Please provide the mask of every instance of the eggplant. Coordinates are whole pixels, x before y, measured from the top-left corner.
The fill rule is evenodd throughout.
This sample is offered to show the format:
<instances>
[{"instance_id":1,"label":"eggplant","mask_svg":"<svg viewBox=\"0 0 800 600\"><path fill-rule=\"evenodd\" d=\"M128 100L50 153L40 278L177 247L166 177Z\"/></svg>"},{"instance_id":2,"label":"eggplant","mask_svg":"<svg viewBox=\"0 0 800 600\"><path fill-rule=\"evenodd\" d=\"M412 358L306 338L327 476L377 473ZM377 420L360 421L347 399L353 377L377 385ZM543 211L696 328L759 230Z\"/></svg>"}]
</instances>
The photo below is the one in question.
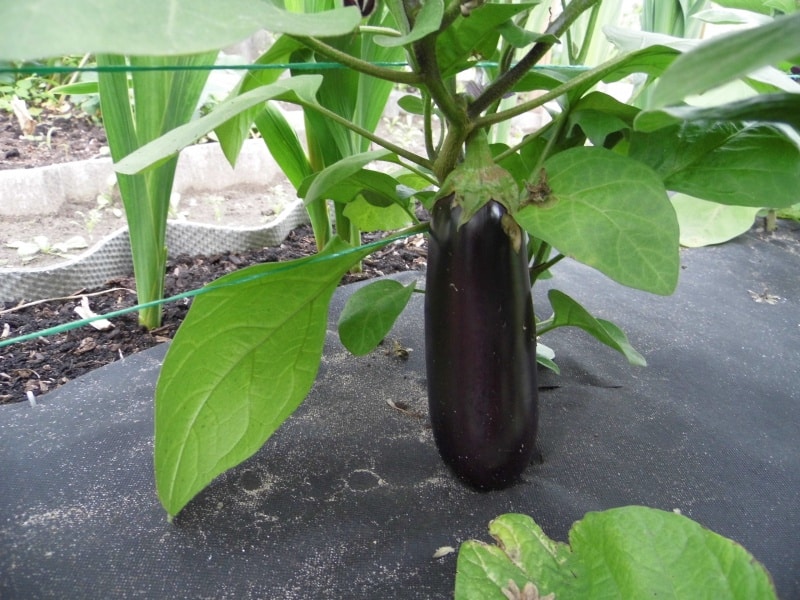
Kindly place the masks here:
<instances>
[{"instance_id":1,"label":"eggplant","mask_svg":"<svg viewBox=\"0 0 800 600\"><path fill-rule=\"evenodd\" d=\"M462 225L463 206L451 194L438 200L432 209L425 295L425 327L427 382L431 423L436 444L443 460L460 479L478 490L502 489L516 482L535 454L538 417L535 325L525 235L502 204L490 199Z\"/></svg>"}]
</instances>

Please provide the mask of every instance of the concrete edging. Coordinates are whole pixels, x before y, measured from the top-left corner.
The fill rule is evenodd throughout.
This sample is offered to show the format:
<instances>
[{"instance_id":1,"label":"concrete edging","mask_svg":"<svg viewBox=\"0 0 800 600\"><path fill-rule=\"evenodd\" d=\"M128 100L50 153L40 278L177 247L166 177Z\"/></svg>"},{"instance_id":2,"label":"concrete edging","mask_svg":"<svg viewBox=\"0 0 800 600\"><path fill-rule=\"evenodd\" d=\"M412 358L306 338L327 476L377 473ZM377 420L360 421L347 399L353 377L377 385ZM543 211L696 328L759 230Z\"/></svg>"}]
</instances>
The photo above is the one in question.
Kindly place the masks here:
<instances>
[{"instance_id":1,"label":"concrete edging","mask_svg":"<svg viewBox=\"0 0 800 600\"><path fill-rule=\"evenodd\" d=\"M133 268L127 226L111 234L77 257L55 265L36 268L0 268L0 301L12 302L64 295L83 288L100 286L110 279L130 274ZM41 215L57 211L61 204L71 199L93 197L107 190L109 180L114 172L110 157L48 166L40 168L0 171L0 217ZM285 179L261 140L248 140L243 147L235 168L231 168L217 144L205 144L189 147L181 152L173 190L181 194L200 191L217 191L238 186L252 186L267 190ZM278 217L264 225L255 227L234 227L169 220L167 230L167 245L169 255L238 251L279 244L293 228L308 221L307 213L301 199L283 207L275 206Z\"/></svg>"}]
</instances>

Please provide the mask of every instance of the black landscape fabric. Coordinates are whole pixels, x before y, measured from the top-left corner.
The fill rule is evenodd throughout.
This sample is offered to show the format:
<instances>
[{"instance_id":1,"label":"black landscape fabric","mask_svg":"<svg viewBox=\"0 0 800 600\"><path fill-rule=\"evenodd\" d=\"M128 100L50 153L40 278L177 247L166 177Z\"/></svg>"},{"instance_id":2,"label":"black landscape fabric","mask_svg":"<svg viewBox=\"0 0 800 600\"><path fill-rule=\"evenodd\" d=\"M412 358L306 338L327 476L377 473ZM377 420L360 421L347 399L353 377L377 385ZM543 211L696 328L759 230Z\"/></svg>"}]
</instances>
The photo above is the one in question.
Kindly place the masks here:
<instances>
[{"instance_id":1,"label":"black landscape fabric","mask_svg":"<svg viewBox=\"0 0 800 600\"><path fill-rule=\"evenodd\" d=\"M530 466L522 483L502 492L476 493L457 483L438 458L427 419L421 294L416 295L382 347L362 358L351 357L340 345L334 333L336 316L352 287L341 288L335 297L327 346L318 379L308 399L251 460L217 479L170 524L155 495L152 468L152 396L165 345L137 354L74 381L41 398L35 408L26 403L0 407L0 598L213 598L218 599L283 598L450 598L453 594L456 554L434 559L435 550L473 538L488 540L487 522L505 512L531 514L549 536L565 542L570 525L587 512L634 504L679 512L742 544L770 570L781 599L800 599L800 232L796 225L785 225L772 237L755 231L722 246L682 251L681 283L673 297L659 297L625 289L584 266L562 262L548 284L569 294L598 316L618 323L649 362L648 368L635 367L579 330L558 330L542 340L555 350L562 375L540 372L540 445L545 462ZM549 316L544 289L535 290L539 317ZM391 351L394 341L411 350L406 361Z\"/></svg>"}]
</instances>

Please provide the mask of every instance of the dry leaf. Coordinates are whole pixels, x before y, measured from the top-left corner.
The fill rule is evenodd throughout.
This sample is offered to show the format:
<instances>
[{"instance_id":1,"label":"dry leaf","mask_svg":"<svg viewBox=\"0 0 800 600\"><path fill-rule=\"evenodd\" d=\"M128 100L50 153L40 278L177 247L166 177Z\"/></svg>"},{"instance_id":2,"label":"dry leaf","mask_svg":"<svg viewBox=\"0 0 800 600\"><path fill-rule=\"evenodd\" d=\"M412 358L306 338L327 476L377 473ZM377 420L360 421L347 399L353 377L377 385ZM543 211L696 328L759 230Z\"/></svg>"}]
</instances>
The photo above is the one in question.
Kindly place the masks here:
<instances>
[{"instance_id":1,"label":"dry leaf","mask_svg":"<svg viewBox=\"0 0 800 600\"><path fill-rule=\"evenodd\" d=\"M11 101L11 107L17 119L21 129L24 135L29 136L33 135L35 133L36 123L27 108L25 101L20 99L16 96L14 96Z\"/></svg>"},{"instance_id":2,"label":"dry leaf","mask_svg":"<svg viewBox=\"0 0 800 600\"><path fill-rule=\"evenodd\" d=\"M446 556L455 552L455 548L451 546L443 546L438 548L433 555L433 558L436 559Z\"/></svg>"},{"instance_id":3,"label":"dry leaf","mask_svg":"<svg viewBox=\"0 0 800 600\"><path fill-rule=\"evenodd\" d=\"M75 307L74 310L83 320L97 316L91 309L89 305L88 297L82 296L80 305ZM100 319L91 322L90 325L96 329L101 330L112 328L113 324L107 319Z\"/></svg>"}]
</instances>

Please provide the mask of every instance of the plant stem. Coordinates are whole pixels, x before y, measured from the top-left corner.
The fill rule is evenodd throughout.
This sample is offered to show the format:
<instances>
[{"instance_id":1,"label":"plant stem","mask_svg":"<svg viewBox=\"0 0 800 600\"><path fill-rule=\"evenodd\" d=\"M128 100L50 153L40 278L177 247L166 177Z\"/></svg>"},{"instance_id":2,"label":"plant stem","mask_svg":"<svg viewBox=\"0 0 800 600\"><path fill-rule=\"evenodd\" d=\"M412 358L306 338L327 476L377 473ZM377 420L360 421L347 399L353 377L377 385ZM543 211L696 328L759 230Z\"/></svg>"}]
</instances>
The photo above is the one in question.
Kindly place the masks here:
<instances>
[{"instance_id":1,"label":"plant stem","mask_svg":"<svg viewBox=\"0 0 800 600\"><path fill-rule=\"evenodd\" d=\"M419 83L420 79L416 73L396 70L378 66L345 53L313 37L294 36L294 39L329 59L356 71L395 83L410 85L415 85Z\"/></svg>"},{"instance_id":2,"label":"plant stem","mask_svg":"<svg viewBox=\"0 0 800 600\"><path fill-rule=\"evenodd\" d=\"M765 218L765 231L772 233L777 229L777 214L775 209L769 209Z\"/></svg>"},{"instance_id":3,"label":"plant stem","mask_svg":"<svg viewBox=\"0 0 800 600\"><path fill-rule=\"evenodd\" d=\"M577 65L585 63L588 54L599 14L600 5L599 3L592 6L589 16L589 21L587 25L585 35L578 55L575 61L571 63Z\"/></svg>"},{"instance_id":4,"label":"plant stem","mask_svg":"<svg viewBox=\"0 0 800 600\"><path fill-rule=\"evenodd\" d=\"M539 337L543 335L556 328L553 324L554 320L551 318L546 320L538 322L536 325L536 336Z\"/></svg>"},{"instance_id":5,"label":"plant stem","mask_svg":"<svg viewBox=\"0 0 800 600\"><path fill-rule=\"evenodd\" d=\"M431 34L413 45L413 50L419 70L419 76L428 93L444 116L447 124L447 130L443 144L433 164L433 171L441 183L451 171L460 159L465 139L471 130L464 105L447 85L439 69L436 51L436 34Z\"/></svg>"},{"instance_id":6,"label":"plant stem","mask_svg":"<svg viewBox=\"0 0 800 600\"><path fill-rule=\"evenodd\" d=\"M531 275L532 285L538 278L541 274L550 269L567 256L559 254L551 259L539 265L537 265L530 269Z\"/></svg>"},{"instance_id":7,"label":"plant stem","mask_svg":"<svg viewBox=\"0 0 800 600\"><path fill-rule=\"evenodd\" d=\"M470 118L475 119L486 109L501 98L549 51L554 43L550 41L540 41L513 67L489 85L483 93L468 106L467 112ZM547 29L545 33L559 38L584 11L590 8L601 0L573 0L558 17ZM510 111L505 111L494 116L501 115ZM495 123L503 119L496 119Z\"/></svg>"},{"instance_id":8,"label":"plant stem","mask_svg":"<svg viewBox=\"0 0 800 600\"><path fill-rule=\"evenodd\" d=\"M363 25L358 28L358 33L366 33L390 36L391 37L400 37L402 34L395 29L385 27L377 26Z\"/></svg>"}]
</instances>

